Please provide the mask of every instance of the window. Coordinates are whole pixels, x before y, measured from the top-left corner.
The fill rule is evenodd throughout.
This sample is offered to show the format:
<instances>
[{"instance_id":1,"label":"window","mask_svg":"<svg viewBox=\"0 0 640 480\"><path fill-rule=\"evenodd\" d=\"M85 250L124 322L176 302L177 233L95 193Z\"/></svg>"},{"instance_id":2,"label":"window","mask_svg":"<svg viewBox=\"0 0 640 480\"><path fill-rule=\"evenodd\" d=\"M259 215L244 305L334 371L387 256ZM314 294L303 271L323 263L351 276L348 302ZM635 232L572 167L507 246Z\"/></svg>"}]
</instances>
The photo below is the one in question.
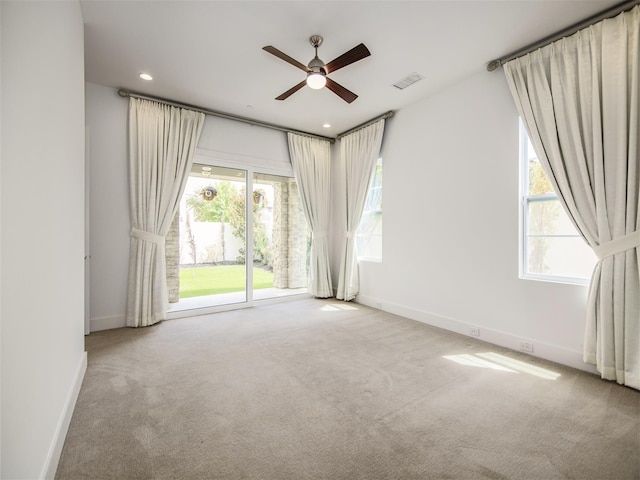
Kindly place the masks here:
<instances>
[{"instance_id":1,"label":"window","mask_svg":"<svg viewBox=\"0 0 640 480\"><path fill-rule=\"evenodd\" d=\"M370 261L382 261L382 158L379 158L375 167L368 192L362 217L356 235L356 246L359 260Z\"/></svg>"},{"instance_id":2,"label":"window","mask_svg":"<svg viewBox=\"0 0 640 480\"><path fill-rule=\"evenodd\" d=\"M522 239L521 256L521 277L533 279L570 283L587 284L590 278L596 261L596 256L580 235L564 210L537 157L523 124L520 124L521 142Z\"/></svg>"}]
</instances>

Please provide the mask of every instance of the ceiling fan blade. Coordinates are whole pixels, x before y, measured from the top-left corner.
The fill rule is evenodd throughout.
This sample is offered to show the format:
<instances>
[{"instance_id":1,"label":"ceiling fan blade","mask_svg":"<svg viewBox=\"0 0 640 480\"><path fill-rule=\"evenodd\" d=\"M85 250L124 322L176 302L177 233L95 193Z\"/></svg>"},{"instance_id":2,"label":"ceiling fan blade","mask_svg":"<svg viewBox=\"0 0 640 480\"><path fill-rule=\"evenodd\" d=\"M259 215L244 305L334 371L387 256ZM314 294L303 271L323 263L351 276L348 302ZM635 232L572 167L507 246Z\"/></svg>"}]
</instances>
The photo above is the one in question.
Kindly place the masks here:
<instances>
[{"instance_id":1,"label":"ceiling fan blade","mask_svg":"<svg viewBox=\"0 0 640 480\"><path fill-rule=\"evenodd\" d=\"M284 100L305 86L306 82L306 79L301 82L285 92L276 98L276 100Z\"/></svg>"},{"instance_id":2,"label":"ceiling fan blade","mask_svg":"<svg viewBox=\"0 0 640 480\"><path fill-rule=\"evenodd\" d=\"M266 46L262 49L281 59L302 70L306 72L310 71L308 67L289 56L276 48L272 46Z\"/></svg>"},{"instance_id":3,"label":"ceiling fan blade","mask_svg":"<svg viewBox=\"0 0 640 480\"><path fill-rule=\"evenodd\" d=\"M355 47L336 58L330 62L326 64L325 68L327 73L330 73L334 71L358 61L365 58L371 54L365 45L361 43Z\"/></svg>"},{"instance_id":4,"label":"ceiling fan blade","mask_svg":"<svg viewBox=\"0 0 640 480\"><path fill-rule=\"evenodd\" d=\"M326 87L333 92L339 96L348 103L351 103L358 98L358 96L341 85L329 78L326 78Z\"/></svg>"}]
</instances>

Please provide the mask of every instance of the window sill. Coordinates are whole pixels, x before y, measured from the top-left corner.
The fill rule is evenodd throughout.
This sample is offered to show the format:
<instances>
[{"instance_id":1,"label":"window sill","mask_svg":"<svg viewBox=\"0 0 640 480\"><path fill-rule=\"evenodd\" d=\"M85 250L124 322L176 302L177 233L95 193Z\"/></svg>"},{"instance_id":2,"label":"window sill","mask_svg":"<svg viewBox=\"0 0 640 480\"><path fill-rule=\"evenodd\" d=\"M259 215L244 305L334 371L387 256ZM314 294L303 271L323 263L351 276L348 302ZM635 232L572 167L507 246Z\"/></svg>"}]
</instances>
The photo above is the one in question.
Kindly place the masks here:
<instances>
[{"instance_id":1,"label":"window sill","mask_svg":"<svg viewBox=\"0 0 640 480\"><path fill-rule=\"evenodd\" d=\"M382 259L381 258L365 257L358 257L358 262L378 263L382 263Z\"/></svg>"},{"instance_id":2,"label":"window sill","mask_svg":"<svg viewBox=\"0 0 640 480\"><path fill-rule=\"evenodd\" d=\"M551 283L556 283L572 285L584 286L588 286L590 283L590 279L586 279L569 277L564 277L548 275L522 274L518 277L522 280L530 280Z\"/></svg>"}]
</instances>

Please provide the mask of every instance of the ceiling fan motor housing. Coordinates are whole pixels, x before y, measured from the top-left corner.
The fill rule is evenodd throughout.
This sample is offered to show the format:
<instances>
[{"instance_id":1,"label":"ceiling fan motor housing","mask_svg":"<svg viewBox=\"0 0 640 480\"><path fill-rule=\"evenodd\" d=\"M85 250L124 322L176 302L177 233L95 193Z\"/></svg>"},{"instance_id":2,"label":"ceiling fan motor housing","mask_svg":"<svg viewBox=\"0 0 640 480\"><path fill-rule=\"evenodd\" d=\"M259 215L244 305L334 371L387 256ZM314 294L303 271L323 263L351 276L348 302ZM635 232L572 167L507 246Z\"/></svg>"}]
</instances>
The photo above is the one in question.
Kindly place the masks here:
<instances>
[{"instance_id":1,"label":"ceiling fan motor housing","mask_svg":"<svg viewBox=\"0 0 640 480\"><path fill-rule=\"evenodd\" d=\"M320 60L317 56L309 62L308 67L313 73L319 73L325 75L326 75L326 71L324 61Z\"/></svg>"}]
</instances>

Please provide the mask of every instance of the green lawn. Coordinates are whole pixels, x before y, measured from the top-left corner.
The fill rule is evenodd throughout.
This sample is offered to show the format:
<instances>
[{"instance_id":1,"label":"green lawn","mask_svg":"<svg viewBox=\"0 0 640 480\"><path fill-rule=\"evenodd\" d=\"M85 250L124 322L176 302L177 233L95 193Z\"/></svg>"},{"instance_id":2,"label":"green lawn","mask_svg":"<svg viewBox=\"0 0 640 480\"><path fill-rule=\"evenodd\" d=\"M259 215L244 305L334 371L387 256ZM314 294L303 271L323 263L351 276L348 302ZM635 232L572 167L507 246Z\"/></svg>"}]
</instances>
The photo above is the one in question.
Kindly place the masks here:
<instances>
[{"instance_id":1,"label":"green lawn","mask_svg":"<svg viewBox=\"0 0 640 480\"><path fill-rule=\"evenodd\" d=\"M245 265L223 265L221 266L180 268L180 298L187 298L200 296L243 291L245 290ZM254 290L273 287L273 273L259 268L253 268L254 284Z\"/></svg>"}]
</instances>

